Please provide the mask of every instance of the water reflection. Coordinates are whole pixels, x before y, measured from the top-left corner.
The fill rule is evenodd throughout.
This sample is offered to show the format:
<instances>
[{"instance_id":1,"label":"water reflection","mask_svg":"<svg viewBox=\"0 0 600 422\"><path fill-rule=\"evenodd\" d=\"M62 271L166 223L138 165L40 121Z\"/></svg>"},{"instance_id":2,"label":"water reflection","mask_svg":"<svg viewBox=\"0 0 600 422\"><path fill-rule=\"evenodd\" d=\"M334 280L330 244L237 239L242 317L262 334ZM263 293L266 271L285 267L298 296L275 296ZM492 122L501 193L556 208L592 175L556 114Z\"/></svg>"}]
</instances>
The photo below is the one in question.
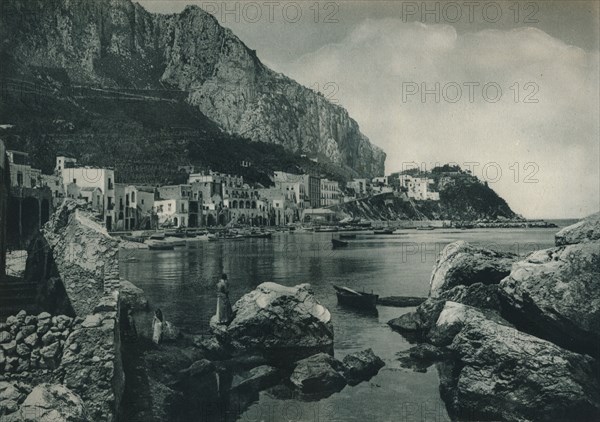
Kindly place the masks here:
<instances>
[{"instance_id":1,"label":"water reflection","mask_svg":"<svg viewBox=\"0 0 600 422\"><path fill-rule=\"evenodd\" d=\"M230 296L233 302L266 280L286 285L310 282L318 298L331 312L335 331L335 354L340 360L347 354L371 347L387 364L371 381L352 387L348 386L338 393L318 402L307 403L280 389L272 389L252 394L253 405L222 410L236 418L251 421L397 421L402 413L419 409L438 414L437 421L449 420L439 396L438 377L434 367L423 373L414 373L400 366L396 354L411 347L402 337L389 329L385 322L413 309L378 307L378 315L363 314L338 306L333 284L344 285L358 290L373 291L382 296L400 295L427 296L430 275L438 254L448 242L463 239L477 245L523 254L532 250L552 246L555 229L465 230L412 231L396 236L375 236L371 234L359 234L347 248L332 250L330 234L277 234L271 239L248 239L241 241L195 242L173 251L157 251L139 250L123 252L124 256L135 256L136 262L121 261L121 275L145 290L153 307L160 307L168 320L189 333L208 333L208 323L216 308L215 284L222 272L228 273L230 283Z\"/></svg>"}]
</instances>

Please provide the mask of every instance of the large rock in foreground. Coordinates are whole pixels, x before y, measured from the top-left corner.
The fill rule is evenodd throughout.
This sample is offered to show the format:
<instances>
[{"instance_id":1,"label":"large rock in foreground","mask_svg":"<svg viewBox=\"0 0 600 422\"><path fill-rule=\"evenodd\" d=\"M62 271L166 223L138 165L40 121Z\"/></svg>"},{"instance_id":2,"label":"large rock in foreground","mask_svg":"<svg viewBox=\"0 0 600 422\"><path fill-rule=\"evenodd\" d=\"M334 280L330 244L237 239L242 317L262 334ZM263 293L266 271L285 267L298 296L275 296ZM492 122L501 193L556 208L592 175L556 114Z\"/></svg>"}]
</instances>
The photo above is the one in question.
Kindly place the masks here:
<instances>
[{"instance_id":1,"label":"large rock in foreground","mask_svg":"<svg viewBox=\"0 0 600 422\"><path fill-rule=\"evenodd\" d=\"M448 338L453 339L449 347L452 352L453 359L440 368L442 395L450 412L458 419L520 421L532 420L541 421L600 420L600 387L596 374L596 362L590 357L565 350L549 342L521 332L507 325L493 321L473 308L469 309L463 305L448 303L439 320L436 328L440 330L447 329ZM450 318L458 315L463 317Z\"/></svg>"},{"instance_id":2,"label":"large rock in foreground","mask_svg":"<svg viewBox=\"0 0 600 422\"><path fill-rule=\"evenodd\" d=\"M242 297L233 307L235 317L229 325L218 324L213 316L211 327L219 341L239 351L249 351L256 350L283 357L288 353L290 360L311 355L319 352L332 350L334 333L329 311L317 301L308 284L303 284L293 287L288 287L269 282L258 285L256 289Z\"/></svg>"},{"instance_id":3,"label":"large rock in foreground","mask_svg":"<svg viewBox=\"0 0 600 422\"><path fill-rule=\"evenodd\" d=\"M501 284L501 292L506 315L517 325L528 331L575 351L588 353L598 357L600 353L600 240L533 252L525 259L517 263L510 274Z\"/></svg>"},{"instance_id":4,"label":"large rock in foreground","mask_svg":"<svg viewBox=\"0 0 600 422\"><path fill-rule=\"evenodd\" d=\"M88 414L81 398L63 385L45 384L40 384L33 389L20 407L19 411L2 419L2 422L90 422L93 421Z\"/></svg>"},{"instance_id":5,"label":"large rock in foreground","mask_svg":"<svg viewBox=\"0 0 600 422\"><path fill-rule=\"evenodd\" d=\"M328 354L324 353L320 353L299 361L296 366L289 380L305 394L318 394L322 395L339 391L344 388L346 384L346 380L342 374L346 368L342 363Z\"/></svg>"},{"instance_id":6,"label":"large rock in foreground","mask_svg":"<svg viewBox=\"0 0 600 422\"><path fill-rule=\"evenodd\" d=\"M437 297L443 292L460 285L468 286L475 283L490 284L497 284L510 273L511 267L516 258L515 254L494 251L489 249L475 247L463 241L459 241L450 244L445 247L439 256L432 274L430 284L430 297Z\"/></svg>"},{"instance_id":7,"label":"large rock in foreground","mask_svg":"<svg viewBox=\"0 0 600 422\"><path fill-rule=\"evenodd\" d=\"M443 291L435 298L429 298L424 302L413 312L406 313L397 318L390 320L388 323L393 329L401 333L410 340L424 340L428 337L429 332L435 325L447 301L457 302L466 305L497 312L499 313L501 308L499 294L499 288L498 284L488 285L477 283L468 286L460 285L449 290Z\"/></svg>"},{"instance_id":8,"label":"large rock in foreground","mask_svg":"<svg viewBox=\"0 0 600 422\"><path fill-rule=\"evenodd\" d=\"M355 385L376 375L378 372L385 364L382 359L375 355L371 348L362 351L350 354L344 357L343 361L344 367L345 365L344 375L349 385Z\"/></svg>"},{"instance_id":9,"label":"large rock in foreground","mask_svg":"<svg viewBox=\"0 0 600 422\"><path fill-rule=\"evenodd\" d=\"M600 212L591 215L575 224L567 227L555 234L555 244L558 246L581 243L586 241L599 240L600 238Z\"/></svg>"}]
</instances>

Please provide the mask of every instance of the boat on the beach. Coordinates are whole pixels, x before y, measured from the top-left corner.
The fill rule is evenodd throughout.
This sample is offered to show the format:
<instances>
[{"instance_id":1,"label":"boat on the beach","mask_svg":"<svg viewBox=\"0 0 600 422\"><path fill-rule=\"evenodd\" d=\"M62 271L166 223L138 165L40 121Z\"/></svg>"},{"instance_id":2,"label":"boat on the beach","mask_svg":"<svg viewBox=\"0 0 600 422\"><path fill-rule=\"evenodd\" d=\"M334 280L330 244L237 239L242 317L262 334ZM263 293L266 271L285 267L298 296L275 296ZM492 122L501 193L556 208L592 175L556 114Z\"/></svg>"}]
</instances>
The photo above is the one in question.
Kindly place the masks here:
<instances>
[{"instance_id":1,"label":"boat on the beach","mask_svg":"<svg viewBox=\"0 0 600 422\"><path fill-rule=\"evenodd\" d=\"M339 304L363 310L375 310L379 296L376 294L363 292L359 292L344 286L342 287L334 285L333 286L336 291L337 298Z\"/></svg>"},{"instance_id":2,"label":"boat on the beach","mask_svg":"<svg viewBox=\"0 0 600 422\"><path fill-rule=\"evenodd\" d=\"M347 247L349 243L348 242L337 239L332 238L331 240L332 244L332 247L335 248Z\"/></svg>"},{"instance_id":3,"label":"boat on the beach","mask_svg":"<svg viewBox=\"0 0 600 422\"><path fill-rule=\"evenodd\" d=\"M268 239L272 238L272 233L270 232L258 232L256 233L251 233L246 237L253 238L257 238Z\"/></svg>"},{"instance_id":4,"label":"boat on the beach","mask_svg":"<svg viewBox=\"0 0 600 422\"><path fill-rule=\"evenodd\" d=\"M160 251L167 250L172 250L174 249L174 245L164 242L149 242L147 247L151 250L162 250Z\"/></svg>"},{"instance_id":5,"label":"boat on the beach","mask_svg":"<svg viewBox=\"0 0 600 422\"><path fill-rule=\"evenodd\" d=\"M317 228L316 226L315 232L336 232L340 229L338 227L334 226L318 226Z\"/></svg>"},{"instance_id":6,"label":"boat on the beach","mask_svg":"<svg viewBox=\"0 0 600 422\"><path fill-rule=\"evenodd\" d=\"M165 232L157 232L152 234L151 234L149 238L153 240L163 240L165 237Z\"/></svg>"},{"instance_id":7,"label":"boat on the beach","mask_svg":"<svg viewBox=\"0 0 600 422\"><path fill-rule=\"evenodd\" d=\"M395 229L390 228L386 228L384 229L380 229L374 230L374 234L379 235L389 235L394 234Z\"/></svg>"}]
</instances>

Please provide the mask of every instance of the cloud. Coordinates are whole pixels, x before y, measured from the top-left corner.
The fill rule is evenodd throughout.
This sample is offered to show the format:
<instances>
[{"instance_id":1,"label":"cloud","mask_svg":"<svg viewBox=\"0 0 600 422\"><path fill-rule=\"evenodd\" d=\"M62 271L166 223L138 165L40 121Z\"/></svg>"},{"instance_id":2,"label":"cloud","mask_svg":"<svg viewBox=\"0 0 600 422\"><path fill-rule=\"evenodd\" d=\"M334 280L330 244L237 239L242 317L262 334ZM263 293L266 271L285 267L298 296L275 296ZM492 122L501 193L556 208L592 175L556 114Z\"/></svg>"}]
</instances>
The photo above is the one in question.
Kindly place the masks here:
<instances>
[{"instance_id":1,"label":"cloud","mask_svg":"<svg viewBox=\"0 0 600 422\"><path fill-rule=\"evenodd\" d=\"M528 217L577 217L597 211L599 206L599 114L599 51L588 51L568 45L538 29L490 30L458 34L452 26L404 23L396 18L363 21L339 43L326 45L289 63L271 64L275 68L311 88L331 83L323 94L342 104L359 123L363 132L388 153L387 172L399 170L405 162L423 163L428 168L439 162L480 163L473 173L493 183L498 168L503 175L491 185L517 211ZM421 96L423 82L426 89L438 92ZM407 88L420 89L415 95L406 95ZM502 91L498 101L493 102L498 86ZM473 93L473 102L469 97L469 82Z\"/></svg>"}]
</instances>

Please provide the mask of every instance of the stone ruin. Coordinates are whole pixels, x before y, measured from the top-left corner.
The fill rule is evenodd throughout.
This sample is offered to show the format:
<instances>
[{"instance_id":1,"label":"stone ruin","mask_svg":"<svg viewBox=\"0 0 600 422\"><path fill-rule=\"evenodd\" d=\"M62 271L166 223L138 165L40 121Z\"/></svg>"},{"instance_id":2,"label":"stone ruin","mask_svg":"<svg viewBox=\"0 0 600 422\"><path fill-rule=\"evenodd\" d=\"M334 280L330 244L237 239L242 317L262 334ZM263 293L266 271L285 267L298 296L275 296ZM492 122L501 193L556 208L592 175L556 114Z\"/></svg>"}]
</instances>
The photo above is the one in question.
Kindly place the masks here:
<instances>
[{"instance_id":1,"label":"stone ruin","mask_svg":"<svg viewBox=\"0 0 600 422\"><path fill-rule=\"evenodd\" d=\"M29 316L24 310L10 317L0 325L0 421L54 420L73 420L116 421L124 388L124 375L122 366L119 319L120 315L118 255L118 245L84 208L81 203L67 199L57 211L30 248L25 278L38 280L38 305L47 312Z\"/></svg>"}]
</instances>

